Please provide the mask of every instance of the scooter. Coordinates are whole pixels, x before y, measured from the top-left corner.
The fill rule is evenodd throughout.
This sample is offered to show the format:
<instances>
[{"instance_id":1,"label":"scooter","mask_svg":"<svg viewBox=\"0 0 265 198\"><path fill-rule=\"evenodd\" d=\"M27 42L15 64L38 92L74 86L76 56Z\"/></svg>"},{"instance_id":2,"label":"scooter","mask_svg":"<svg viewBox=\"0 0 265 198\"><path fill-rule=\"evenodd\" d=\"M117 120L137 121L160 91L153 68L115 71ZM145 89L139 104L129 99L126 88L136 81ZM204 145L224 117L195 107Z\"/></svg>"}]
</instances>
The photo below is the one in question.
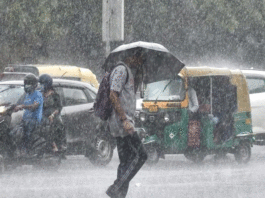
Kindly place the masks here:
<instances>
[{"instance_id":1,"label":"scooter","mask_svg":"<svg viewBox=\"0 0 265 198\"><path fill-rule=\"evenodd\" d=\"M60 167L61 159L61 155L58 154L52 151L52 149L45 139L40 134L40 129L36 129L35 134L31 134L29 143L27 145L27 149L25 149L24 142L24 133L23 128L21 124L16 126L11 130L10 125L12 117L12 114L16 105L2 104L0 107L0 173L4 172L8 169L13 169L19 166L27 165L31 165L36 168L41 168L39 169L45 170L49 169L56 170Z\"/></svg>"}]
</instances>

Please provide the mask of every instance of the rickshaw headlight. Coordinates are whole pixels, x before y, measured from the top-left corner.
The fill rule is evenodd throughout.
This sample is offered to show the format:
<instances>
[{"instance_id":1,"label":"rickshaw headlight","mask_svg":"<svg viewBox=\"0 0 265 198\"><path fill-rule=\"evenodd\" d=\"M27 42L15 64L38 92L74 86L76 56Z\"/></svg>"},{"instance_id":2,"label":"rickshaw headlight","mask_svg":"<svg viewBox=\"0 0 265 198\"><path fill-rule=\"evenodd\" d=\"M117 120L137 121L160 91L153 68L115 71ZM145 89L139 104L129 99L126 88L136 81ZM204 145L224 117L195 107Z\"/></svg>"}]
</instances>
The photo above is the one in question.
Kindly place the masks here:
<instances>
[{"instance_id":1,"label":"rickshaw headlight","mask_svg":"<svg viewBox=\"0 0 265 198\"><path fill-rule=\"evenodd\" d=\"M146 121L146 115L144 113L140 113L140 117L139 115L141 121L143 122Z\"/></svg>"},{"instance_id":2,"label":"rickshaw headlight","mask_svg":"<svg viewBox=\"0 0 265 198\"><path fill-rule=\"evenodd\" d=\"M134 116L135 118L139 119L140 115L140 111L135 111Z\"/></svg>"},{"instance_id":3,"label":"rickshaw headlight","mask_svg":"<svg viewBox=\"0 0 265 198\"><path fill-rule=\"evenodd\" d=\"M5 106L0 106L0 113L5 113L7 109Z\"/></svg>"},{"instance_id":4,"label":"rickshaw headlight","mask_svg":"<svg viewBox=\"0 0 265 198\"><path fill-rule=\"evenodd\" d=\"M170 121L170 117L168 113L167 112L164 116L164 120L165 122L169 122Z\"/></svg>"}]
</instances>

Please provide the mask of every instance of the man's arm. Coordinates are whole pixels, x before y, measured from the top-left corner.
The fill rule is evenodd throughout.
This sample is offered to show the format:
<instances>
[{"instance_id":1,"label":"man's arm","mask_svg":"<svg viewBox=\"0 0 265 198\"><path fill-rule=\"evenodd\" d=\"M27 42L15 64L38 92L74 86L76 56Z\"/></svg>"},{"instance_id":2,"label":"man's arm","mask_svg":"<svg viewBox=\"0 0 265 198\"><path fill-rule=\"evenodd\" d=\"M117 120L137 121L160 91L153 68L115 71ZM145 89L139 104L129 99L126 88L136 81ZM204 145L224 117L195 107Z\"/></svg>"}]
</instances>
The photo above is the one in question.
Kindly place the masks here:
<instances>
[{"instance_id":1,"label":"man's arm","mask_svg":"<svg viewBox=\"0 0 265 198\"><path fill-rule=\"evenodd\" d=\"M43 103L43 100L42 95L40 92L35 98L33 104L27 105L24 104L16 106L14 110L17 111L21 110L26 109L33 111L35 111L39 106L39 105Z\"/></svg>"},{"instance_id":2,"label":"man's arm","mask_svg":"<svg viewBox=\"0 0 265 198\"><path fill-rule=\"evenodd\" d=\"M197 95L195 90L193 89L191 89L190 92L190 99L192 102L193 106L191 108L191 112L197 112L198 108L199 110L199 105Z\"/></svg>"},{"instance_id":3,"label":"man's arm","mask_svg":"<svg viewBox=\"0 0 265 198\"><path fill-rule=\"evenodd\" d=\"M114 91L111 90L110 93L110 99L115 112L118 114L119 118L122 122L123 128L128 134L132 135L134 132L134 127L130 121L128 120L127 119L127 118L123 109L121 106L119 96L118 98L118 93Z\"/></svg>"},{"instance_id":4,"label":"man's arm","mask_svg":"<svg viewBox=\"0 0 265 198\"><path fill-rule=\"evenodd\" d=\"M127 119L124 109L122 108L119 96L126 82L127 75L127 71L125 67L123 66L117 66L113 71L110 80L111 80L110 93L110 99L114 110L117 114L122 123L123 128L127 133L132 135L134 132L134 127L132 123L128 120Z\"/></svg>"},{"instance_id":5,"label":"man's arm","mask_svg":"<svg viewBox=\"0 0 265 198\"><path fill-rule=\"evenodd\" d=\"M127 118L123 109L121 106L119 96L117 95L120 95L116 92L112 90L110 90L110 99L113 107L115 111L118 115L120 120L123 121L127 119Z\"/></svg>"},{"instance_id":6,"label":"man's arm","mask_svg":"<svg viewBox=\"0 0 265 198\"><path fill-rule=\"evenodd\" d=\"M23 105L23 108L26 109L33 111L37 109L39 107L39 103L35 101L32 105Z\"/></svg>"},{"instance_id":7,"label":"man's arm","mask_svg":"<svg viewBox=\"0 0 265 198\"><path fill-rule=\"evenodd\" d=\"M34 102L34 104L30 105L24 105L24 104L16 106L14 110L15 111L19 111L25 109L27 109L33 111L39 107L39 103L38 102Z\"/></svg>"}]
</instances>

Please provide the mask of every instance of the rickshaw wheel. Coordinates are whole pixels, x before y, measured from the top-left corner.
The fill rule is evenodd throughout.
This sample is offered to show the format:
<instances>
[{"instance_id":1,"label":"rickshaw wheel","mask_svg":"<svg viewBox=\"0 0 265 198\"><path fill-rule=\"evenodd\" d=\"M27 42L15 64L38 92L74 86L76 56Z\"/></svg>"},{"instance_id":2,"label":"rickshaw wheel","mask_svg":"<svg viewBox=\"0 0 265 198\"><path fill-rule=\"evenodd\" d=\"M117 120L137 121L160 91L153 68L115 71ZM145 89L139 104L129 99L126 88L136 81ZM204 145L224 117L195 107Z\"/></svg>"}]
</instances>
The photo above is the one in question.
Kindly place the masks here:
<instances>
[{"instance_id":1,"label":"rickshaw wheel","mask_svg":"<svg viewBox=\"0 0 265 198\"><path fill-rule=\"evenodd\" d=\"M146 149L148 158L147 159L146 164L150 166L157 164L159 160L159 153L155 147L147 147Z\"/></svg>"},{"instance_id":2,"label":"rickshaw wheel","mask_svg":"<svg viewBox=\"0 0 265 198\"><path fill-rule=\"evenodd\" d=\"M235 154L235 160L239 163L248 163L250 159L251 155L251 147L249 143L247 142L244 142L240 143L238 147L237 147L234 156Z\"/></svg>"},{"instance_id":3,"label":"rickshaw wheel","mask_svg":"<svg viewBox=\"0 0 265 198\"><path fill-rule=\"evenodd\" d=\"M192 152L187 152L189 151L185 152L184 151L184 156L189 160L190 160L195 163L201 163L204 159L206 157L206 153L202 152L197 152L195 153L191 151Z\"/></svg>"},{"instance_id":4,"label":"rickshaw wheel","mask_svg":"<svg viewBox=\"0 0 265 198\"><path fill-rule=\"evenodd\" d=\"M6 145L1 141L0 142L0 174L2 174L6 171L7 167L7 163L6 163L8 159L8 154L6 149Z\"/></svg>"}]
</instances>

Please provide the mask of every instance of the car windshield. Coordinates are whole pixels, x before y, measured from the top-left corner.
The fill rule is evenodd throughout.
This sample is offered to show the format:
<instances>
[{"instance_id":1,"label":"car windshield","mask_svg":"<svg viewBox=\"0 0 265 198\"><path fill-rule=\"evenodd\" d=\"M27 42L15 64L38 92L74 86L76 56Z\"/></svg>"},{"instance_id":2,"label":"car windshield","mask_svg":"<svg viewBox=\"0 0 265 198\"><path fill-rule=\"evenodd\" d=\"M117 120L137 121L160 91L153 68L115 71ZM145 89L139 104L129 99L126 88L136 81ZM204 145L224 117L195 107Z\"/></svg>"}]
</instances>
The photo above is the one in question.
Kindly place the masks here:
<instances>
[{"instance_id":1,"label":"car windshield","mask_svg":"<svg viewBox=\"0 0 265 198\"><path fill-rule=\"evenodd\" d=\"M185 97L185 90L183 80L180 78L179 78L175 80L168 80L160 81L148 84L147 84L144 96L144 100L175 100L180 101L184 99Z\"/></svg>"},{"instance_id":2,"label":"car windshield","mask_svg":"<svg viewBox=\"0 0 265 198\"><path fill-rule=\"evenodd\" d=\"M12 73L8 74L4 74L1 80L2 81L8 81L19 80L23 80L26 75L27 74L19 74Z\"/></svg>"},{"instance_id":3,"label":"car windshield","mask_svg":"<svg viewBox=\"0 0 265 198\"><path fill-rule=\"evenodd\" d=\"M22 96L24 94L24 90L23 86L19 85L0 85L0 105L3 104L16 104Z\"/></svg>"}]
</instances>

